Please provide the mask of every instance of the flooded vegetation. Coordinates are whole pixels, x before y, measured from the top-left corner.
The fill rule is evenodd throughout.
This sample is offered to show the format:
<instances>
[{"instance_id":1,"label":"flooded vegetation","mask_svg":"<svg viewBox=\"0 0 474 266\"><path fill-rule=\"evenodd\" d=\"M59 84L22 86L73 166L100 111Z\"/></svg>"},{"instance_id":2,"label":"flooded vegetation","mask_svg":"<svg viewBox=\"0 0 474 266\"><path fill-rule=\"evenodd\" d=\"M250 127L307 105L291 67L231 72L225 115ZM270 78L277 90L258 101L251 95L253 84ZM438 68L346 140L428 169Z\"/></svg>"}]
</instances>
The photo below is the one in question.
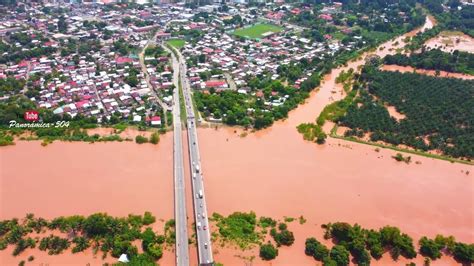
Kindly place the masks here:
<instances>
[{"instance_id":1,"label":"flooded vegetation","mask_svg":"<svg viewBox=\"0 0 474 266\"><path fill-rule=\"evenodd\" d=\"M425 44L428 48L433 49L440 49L446 52L452 52L456 50L463 51L471 53L474 53L474 38L471 37L461 32L449 31L443 31L437 36L427 41Z\"/></svg>"}]
</instances>

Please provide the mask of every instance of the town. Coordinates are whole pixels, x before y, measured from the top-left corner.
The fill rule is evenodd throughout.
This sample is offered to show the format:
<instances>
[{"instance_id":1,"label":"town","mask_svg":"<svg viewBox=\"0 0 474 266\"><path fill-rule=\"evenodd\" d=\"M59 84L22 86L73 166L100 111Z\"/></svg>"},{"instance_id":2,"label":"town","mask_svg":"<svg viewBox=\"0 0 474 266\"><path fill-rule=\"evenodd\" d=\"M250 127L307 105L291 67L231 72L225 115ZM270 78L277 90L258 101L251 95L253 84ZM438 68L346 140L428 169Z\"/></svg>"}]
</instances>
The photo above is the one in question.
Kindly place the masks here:
<instances>
[{"instance_id":1,"label":"town","mask_svg":"<svg viewBox=\"0 0 474 266\"><path fill-rule=\"evenodd\" d=\"M181 50L189 68L188 75L195 94L195 103L199 111L200 121L231 124L260 128L269 126L276 120L286 117L288 111L296 107L319 82L319 76L328 70L334 60L342 63L369 45L388 38L390 34L376 41L366 28L353 24L404 23L412 19L403 12L393 13L401 7L395 6L384 14L366 14L344 10L339 2L320 5L316 8L280 2L250 5L237 3L223 5L212 4L196 7L183 3L168 4L130 3L126 4L104 3L59 4L54 2L43 4L33 2L19 6L14 12L4 13L0 27L1 44L0 79L2 86L0 98L4 101L15 95L25 95L39 108L50 110L55 115L69 118L86 117L100 124L115 124L120 122L165 128L171 125L172 81L172 68L169 55L161 46L168 45ZM308 25L307 17L315 17L316 25ZM240 108L234 108L237 101Z\"/></svg>"}]
</instances>

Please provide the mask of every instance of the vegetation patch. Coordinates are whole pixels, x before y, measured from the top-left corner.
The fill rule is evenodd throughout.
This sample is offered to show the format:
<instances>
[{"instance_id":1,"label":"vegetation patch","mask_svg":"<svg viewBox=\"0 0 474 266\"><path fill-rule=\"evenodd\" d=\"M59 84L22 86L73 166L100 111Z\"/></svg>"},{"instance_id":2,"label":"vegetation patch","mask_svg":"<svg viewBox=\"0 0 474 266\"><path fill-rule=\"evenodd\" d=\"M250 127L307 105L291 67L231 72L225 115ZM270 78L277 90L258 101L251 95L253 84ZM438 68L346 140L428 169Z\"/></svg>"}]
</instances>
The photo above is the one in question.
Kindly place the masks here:
<instances>
[{"instance_id":1,"label":"vegetation patch","mask_svg":"<svg viewBox=\"0 0 474 266\"><path fill-rule=\"evenodd\" d=\"M369 265L372 257L377 260L381 258L385 252L389 252L392 258L396 260L401 256L410 259L414 259L417 255L412 238L400 231L397 227L387 226L383 227L378 230L369 229L365 229L356 224L352 226L348 223L339 222L322 226L326 229L324 238L333 240L336 245L330 250L323 244L313 237L306 239L305 246L305 254L314 258L315 260L322 261L324 265L349 265L349 255L351 255L355 263L361 265ZM448 237L437 235L434 240L426 237L422 237L419 242L420 247L419 251L421 255L427 257L428 261L438 259L444 254L453 256L458 262L465 263L472 263L474 260L474 244L467 244L456 242L452 236Z\"/></svg>"},{"instance_id":2,"label":"vegetation patch","mask_svg":"<svg viewBox=\"0 0 474 266\"><path fill-rule=\"evenodd\" d=\"M391 156L397 161L400 162L404 162L408 164L411 162L411 156L404 157L401 153L397 153L395 156Z\"/></svg>"},{"instance_id":3,"label":"vegetation patch","mask_svg":"<svg viewBox=\"0 0 474 266\"><path fill-rule=\"evenodd\" d=\"M147 142L149 141L147 137L139 135L138 134L135 138L135 142L138 144L148 143Z\"/></svg>"},{"instance_id":4,"label":"vegetation patch","mask_svg":"<svg viewBox=\"0 0 474 266\"><path fill-rule=\"evenodd\" d=\"M293 233L287 229L287 225L284 223L280 223L278 226L278 231L276 228L272 228L270 232L270 234L273 238L277 244L278 247L282 245L289 246L293 244L295 239Z\"/></svg>"},{"instance_id":5,"label":"vegetation patch","mask_svg":"<svg viewBox=\"0 0 474 266\"><path fill-rule=\"evenodd\" d=\"M325 134L320 126L314 123L304 123L297 126L297 129L299 133L303 134L303 138L306 140L311 141L315 141L319 144L323 144L324 143L327 136Z\"/></svg>"},{"instance_id":6,"label":"vegetation patch","mask_svg":"<svg viewBox=\"0 0 474 266\"><path fill-rule=\"evenodd\" d=\"M257 224L257 220L256 216L254 212L246 213L236 212L226 217L213 212L212 221L216 222L219 232L219 236L225 241L227 241L237 245L242 249L247 249L252 247L253 245L258 244L263 240L263 236L259 234L256 230Z\"/></svg>"},{"instance_id":7,"label":"vegetation patch","mask_svg":"<svg viewBox=\"0 0 474 266\"><path fill-rule=\"evenodd\" d=\"M15 219L0 221L0 250L4 250L10 245L14 246L13 255L17 256L27 249L37 248L51 255L58 255L70 249L73 254L92 248L94 253L102 252L102 257L110 256L117 258L122 254L126 254L131 261L139 261L147 264L134 264L138 265L155 265L155 261L162 257L162 249L165 242L174 242L174 234L158 235L148 226L154 223L156 219L151 213L145 211L145 215L130 215L126 217L116 218L103 213L97 213L86 217L78 215L65 217L60 217L50 220L35 217L29 213L23 220ZM143 253L139 254L137 247L132 243L138 240L142 243ZM44 237L32 237L32 234L46 233ZM27 261L33 261L34 257L30 256ZM173 237L171 241L167 237Z\"/></svg>"}]
</instances>

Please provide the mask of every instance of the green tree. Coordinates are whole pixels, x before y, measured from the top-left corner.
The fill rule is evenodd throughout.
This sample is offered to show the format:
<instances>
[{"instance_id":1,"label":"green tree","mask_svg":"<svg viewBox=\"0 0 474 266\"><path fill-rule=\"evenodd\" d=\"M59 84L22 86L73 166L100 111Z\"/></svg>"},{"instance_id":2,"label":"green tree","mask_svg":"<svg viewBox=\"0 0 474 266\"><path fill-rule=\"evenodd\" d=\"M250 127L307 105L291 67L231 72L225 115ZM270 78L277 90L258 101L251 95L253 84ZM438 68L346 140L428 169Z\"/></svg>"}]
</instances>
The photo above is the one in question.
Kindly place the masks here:
<instances>
[{"instance_id":1,"label":"green tree","mask_svg":"<svg viewBox=\"0 0 474 266\"><path fill-rule=\"evenodd\" d=\"M474 263L474 244L456 243L454 247L453 254L454 258L458 261L464 263Z\"/></svg>"},{"instance_id":2,"label":"green tree","mask_svg":"<svg viewBox=\"0 0 474 266\"><path fill-rule=\"evenodd\" d=\"M260 246L260 250L259 253L260 257L264 260L271 260L275 258L278 254L278 249L273 246L269 241L267 244L264 244Z\"/></svg>"},{"instance_id":3,"label":"green tree","mask_svg":"<svg viewBox=\"0 0 474 266\"><path fill-rule=\"evenodd\" d=\"M312 237L305 240L305 254L309 256L313 256L315 260L321 261L329 255L329 251L326 246L320 243L319 241Z\"/></svg>"},{"instance_id":4,"label":"green tree","mask_svg":"<svg viewBox=\"0 0 474 266\"><path fill-rule=\"evenodd\" d=\"M420 252L423 256L428 257L433 260L435 260L441 257L441 252L440 252L443 247L438 243L437 243L433 240L429 239L426 237L422 237L419 241L420 248Z\"/></svg>"},{"instance_id":5,"label":"green tree","mask_svg":"<svg viewBox=\"0 0 474 266\"><path fill-rule=\"evenodd\" d=\"M340 245L336 245L331 249L330 254L330 258L336 262L337 266L345 266L349 264L349 252L344 246Z\"/></svg>"}]
</instances>

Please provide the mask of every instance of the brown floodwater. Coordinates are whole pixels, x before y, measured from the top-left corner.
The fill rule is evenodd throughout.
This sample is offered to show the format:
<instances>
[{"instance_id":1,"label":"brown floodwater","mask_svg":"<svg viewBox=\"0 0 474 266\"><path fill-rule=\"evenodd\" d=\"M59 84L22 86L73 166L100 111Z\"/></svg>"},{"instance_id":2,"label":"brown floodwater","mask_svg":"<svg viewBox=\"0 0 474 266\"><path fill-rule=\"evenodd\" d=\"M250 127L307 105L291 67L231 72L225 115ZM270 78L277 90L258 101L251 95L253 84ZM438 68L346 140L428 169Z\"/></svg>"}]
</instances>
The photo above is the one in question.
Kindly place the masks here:
<instances>
[{"instance_id":1,"label":"brown floodwater","mask_svg":"<svg viewBox=\"0 0 474 266\"><path fill-rule=\"evenodd\" d=\"M363 61L359 60L331 72L317 92L313 92L307 102L290 113L288 119L278 122L271 128L239 137L243 130L224 127L217 130L210 128L199 128L199 136L206 195L209 213L217 212L225 215L237 211L254 211L260 216L269 216L281 219L285 216L298 217L302 214L308 221L301 226L296 220L288 226L295 233L296 241L292 247L281 247L277 259L271 265L315 265L315 260L304 255L304 240L312 235L322 241L323 232L320 227L323 223L339 221L358 223L367 228L377 228L387 225L397 226L416 240L423 235L432 237L439 233L454 236L461 241L474 243L474 184L472 174L474 167L413 155L411 164L400 163L391 158L396 152L385 148L375 152L375 147L329 138L325 145L317 145L303 140L295 127L302 122L313 122L325 105L344 96L341 88L333 82L342 69L357 68ZM173 217L172 134L165 134L158 145L140 145L130 142L97 143L93 144L56 142L43 148L38 142L18 142L15 146L0 148L0 219L22 217L29 212L47 218L63 215L81 214L85 215L100 211L119 216L151 210L159 219L166 220ZM12 258L10 246L6 251L0 251L0 265L16 265L31 254L35 255L35 264L44 263L51 265L101 265L102 261L89 252L72 256L69 252L58 256L49 256L39 251L28 251L17 258ZM257 249L244 252L228 247L214 246L215 260L226 265L244 265L245 257L256 256L253 265L269 265L259 259ZM174 258L172 252L166 251L160 265L174 265ZM406 260L394 262L386 256L375 265L404 265ZM444 258L431 265L449 265L455 262L450 258ZM387 43L377 54L388 54L391 45ZM195 247L191 247L192 266L196 263ZM188 180L187 186L188 206L192 197ZM156 223L157 231L162 227L162 223ZM421 264L422 258L418 255L417 264Z\"/></svg>"},{"instance_id":2,"label":"brown floodwater","mask_svg":"<svg viewBox=\"0 0 474 266\"><path fill-rule=\"evenodd\" d=\"M172 140L171 133L161 136L161 141L158 145L146 144L139 145L132 142L89 143L77 142L55 142L43 148L38 141L26 142L18 141L16 145L0 148L0 219L7 219L15 217L24 217L26 213L33 213L38 217L49 218L78 214L87 215L97 212L104 212L116 216L126 216L131 213L140 214L150 210L159 219L167 220L173 217ZM101 266L100 256L95 260L90 252L71 256L69 252L56 256L49 256L44 252L33 250L27 251L16 259L11 256L12 246L5 251L0 252L0 265L17 265L21 259L25 260L30 254L35 256L35 263L48 263L52 265L84 265L88 263ZM162 230L163 225L157 222L155 230ZM169 255L170 261L174 261L173 256ZM115 262L113 258L108 262Z\"/></svg>"},{"instance_id":3,"label":"brown floodwater","mask_svg":"<svg viewBox=\"0 0 474 266\"><path fill-rule=\"evenodd\" d=\"M447 32L442 32L437 36L427 41L425 44L428 48L433 49L440 49L446 52L452 52L456 50L472 53L474 53L474 38L471 37L461 32L453 32L445 31Z\"/></svg>"},{"instance_id":4,"label":"brown floodwater","mask_svg":"<svg viewBox=\"0 0 474 266\"><path fill-rule=\"evenodd\" d=\"M380 69L387 71L398 71L402 73L407 73L407 72L411 73L415 72L415 73L427 75L432 76L436 76L436 70L416 69L410 66L388 65L383 65ZM466 74L449 72L443 71L439 71L439 77L450 78L456 78L470 80L474 80L474 76Z\"/></svg>"}]
</instances>

